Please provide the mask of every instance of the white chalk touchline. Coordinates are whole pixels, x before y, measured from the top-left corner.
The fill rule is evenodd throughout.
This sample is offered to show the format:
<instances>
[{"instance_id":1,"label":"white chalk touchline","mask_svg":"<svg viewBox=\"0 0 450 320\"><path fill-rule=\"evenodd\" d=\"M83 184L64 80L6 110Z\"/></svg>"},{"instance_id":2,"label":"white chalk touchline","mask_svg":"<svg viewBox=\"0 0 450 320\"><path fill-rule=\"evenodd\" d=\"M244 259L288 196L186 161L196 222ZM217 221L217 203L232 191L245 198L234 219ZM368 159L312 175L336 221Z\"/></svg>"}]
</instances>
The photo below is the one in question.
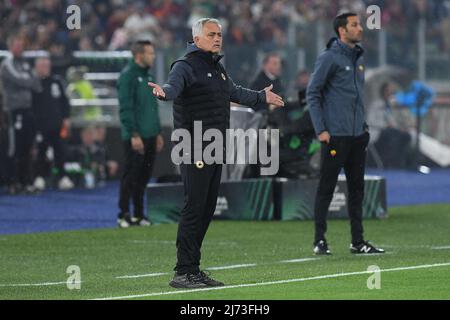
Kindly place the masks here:
<instances>
[{"instance_id":1,"label":"white chalk touchline","mask_svg":"<svg viewBox=\"0 0 450 320\"><path fill-rule=\"evenodd\" d=\"M151 274L135 275L129 275L116 277L116 279L131 279L136 278L151 277L155 277L159 276L168 275L168 273L149 273Z\"/></svg>"},{"instance_id":2,"label":"white chalk touchline","mask_svg":"<svg viewBox=\"0 0 450 320\"><path fill-rule=\"evenodd\" d=\"M241 264L239 265L232 265L228 266L214 267L206 268L206 270L223 270L239 268L254 267L258 265L256 264Z\"/></svg>"},{"instance_id":3,"label":"white chalk touchline","mask_svg":"<svg viewBox=\"0 0 450 320\"><path fill-rule=\"evenodd\" d=\"M43 286L62 285L68 283L65 281L63 282L46 282L42 283L22 284L0 284L0 287L22 287ZM150 277L155 277L168 275L171 273L164 272L159 273L153 273L137 275L131 275L119 276L115 279L132 279ZM206 270L223 270L239 268L254 267L258 264L240 264L238 265L234 265L214 267L206 268ZM307 258L305 259L300 259L281 261L278 263L299 262L304 262L312 260L316 260L319 258ZM74 282L77 284L82 282Z\"/></svg>"},{"instance_id":4,"label":"white chalk touchline","mask_svg":"<svg viewBox=\"0 0 450 320\"><path fill-rule=\"evenodd\" d=\"M318 260L321 258L304 258L303 259L299 259L285 260L279 262L281 263L297 263L311 261Z\"/></svg>"},{"instance_id":5,"label":"white chalk touchline","mask_svg":"<svg viewBox=\"0 0 450 320\"><path fill-rule=\"evenodd\" d=\"M449 250L450 248L450 246L441 246L439 247L433 247L430 249L435 250Z\"/></svg>"},{"instance_id":6,"label":"white chalk touchline","mask_svg":"<svg viewBox=\"0 0 450 320\"><path fill-rule=\"evenodd\" d=\"M65 282L46 282L42 283L24 284L0 284L0 287L21 287L40 286L47 286L58 285L67 284L67 281L63 281ZM74 282L68 282L72 285L73 284L79 284L82 282L80 281L76 281Z\"/></svg>"},{"instance_id":7,"label":"white chalk touchline","mask_svg":"<svg viewBox=\"0 0 450 320\"><path fill-rule=\"evenodd\" d=\"M375 272L371 271L360 271L358 272L353 272L333 274L318 276L302 278L282 280L266 282L255 283L235 285L198 289L183 290L152 293L114 297L103 298L93 299L91 300L116 300L140 298L156 296L171 295L187 293L220 290L248 287L253 287L273 285L309 281L314 280L318 280L342 277L366 274L371 274ZM380 272L390 272L410 270L421 269L434 268L439 267L450 266L450 263L441 263L437 264L419 265L415 266L401 267L385 269L381 269Z\"/></svg>"},{"instance_id":8,"label":"white chalk touchline","mask_svg":"<svg viewBox=\"0 0 450 320\"><path fill-rule=\"evenodd\" d=\"M252 264L243 264L224 266L214 267L210 267L204 269L208 270L224 270L242 268L256 267L258 264L254 263L250 263ZM165 272L163 273L153 273L137 275L131 275L119 276L115 278L117 279L133 279L149 277L154 277L168 275L170 274ZM259 265L266 265L282 263L298 263L312 261L320 259L321 258L305 258L301 259L285 260L273 263L269 263L259 264Z\"/></svg>"}]
</instances>

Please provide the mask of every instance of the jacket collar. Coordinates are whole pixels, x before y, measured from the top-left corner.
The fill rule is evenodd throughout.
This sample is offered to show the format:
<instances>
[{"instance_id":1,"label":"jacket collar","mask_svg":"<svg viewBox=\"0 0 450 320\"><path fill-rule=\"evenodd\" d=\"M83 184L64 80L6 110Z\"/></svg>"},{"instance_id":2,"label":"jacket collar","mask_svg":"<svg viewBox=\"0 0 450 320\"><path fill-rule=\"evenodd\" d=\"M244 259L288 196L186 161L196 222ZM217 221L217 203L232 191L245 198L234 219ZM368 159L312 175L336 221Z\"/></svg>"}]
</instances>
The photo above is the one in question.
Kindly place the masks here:
<instances>
[{"instance_id":1,"label":"jacket collar","mask_svg":"<svg viewBox=\"0 0 450 320\"><path fill-rule=\"evenodd\" d=\"M187 48L186 55L194 53L200 56L205 58L207 61L211 61L215 64L217 64L224 56L225 55L217 54L213 54L215 53L205 51L197 47L194 42L191 41L187 43Z\"/></svg>"},{"instance_id":2,"label":"jacket collar","mask_svg":"<svg viewBox=\"0 0 450 320\"><path fill-rule=\"evenodd\" d=\"M358 44L356 44L354 48L351 48L336 37L332 37L327 44L327 49L336 51L342 54L347 56L352 57L356 55L358 59L360 56L364 54L364 49Z\"/></svg>"}]
</instances>

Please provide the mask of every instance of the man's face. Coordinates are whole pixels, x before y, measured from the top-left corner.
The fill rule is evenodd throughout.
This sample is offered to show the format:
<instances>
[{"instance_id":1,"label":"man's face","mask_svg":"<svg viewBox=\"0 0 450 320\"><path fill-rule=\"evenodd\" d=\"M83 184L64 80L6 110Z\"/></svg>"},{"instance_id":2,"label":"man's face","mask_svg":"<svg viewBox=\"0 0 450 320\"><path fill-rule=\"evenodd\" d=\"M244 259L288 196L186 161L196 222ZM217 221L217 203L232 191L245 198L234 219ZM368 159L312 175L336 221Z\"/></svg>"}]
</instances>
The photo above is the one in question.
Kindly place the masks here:
<instances>
[{"instance_id":1,"label":"man's face","mask_svg":"<svg viewBox=\"0 0 450 320\"><path fill-rule=\"evenodd\" d=\"M144 47L144 51L145 52L141 53L141 60L144 65L150 68L152 67L155 59L155 55L154 48L152 45L147 45L145 46Z\"/></svg>"},{"instance_id":2,"label":"man's face","mask_svg":"<svg viewBox=\"0 0 450 320\"><path fill-rule=\"evenodd\" d=\"M215 23L209 22L203 26L203 33L199 36L194 37L194 41L197 47L205 51L210 52L217 54L221 52L222 46L222 34L221 27Z\"/></svg>"},{"instance_id":3,"label":"man's face","mask_svg":"<svg viewBox=\"0 0 450 320\"><path fill-rule=\"evenodd\" d=\"M24 50L24 42L22 39L16 38L17 39L13 39L10 48L10 52L14 55L12 56L17 57L21 56Z\"/></svg>"},{"instance_id":4,"label":"man's face","mask_svg":"<svg viewBox=\"0 0 450 320\"><path fill-rule=\"evenodd\" d=\"M310 77L309 73L303 72L297 75L296 83L298 88L306 88L308 85L310 78Z\"/></svg>"},{"instance_id":5,"label":"man's face","mask_svg":"<svg viewBox=\"0 0 450 320\"><path fill-rule=\"evenodd\" d=\"M346 42L354 43L355 44L361 42L363 38L363 29L360 22L360 18L357 16L347 17L348 22L345 28L341 28L341 35Z\"/></svg>"},{"instance_id":6,"label":"man's face","mask_svg":"<svg viewBox=\"0 0 450 320\"><path fill-rule=\"evenodd\" d=\"M281 62L281 58L278 56L271 56L267 61L264 67L265 67L265 70L271 74L278 77L281 75L282 66Z\"/></svg>"},{"instance_id":7,"label":"man's face","mask_svg":"<svg viewBox=\"0 0 450 320\"><path fill-rule=\"evenodd\" d=\"M46 78L46 77L50 76L51 70L51 63L49 59L47 58L38 58L35 63L35 69L38 76L42 78Z\"/></svg>"}]
</instances>

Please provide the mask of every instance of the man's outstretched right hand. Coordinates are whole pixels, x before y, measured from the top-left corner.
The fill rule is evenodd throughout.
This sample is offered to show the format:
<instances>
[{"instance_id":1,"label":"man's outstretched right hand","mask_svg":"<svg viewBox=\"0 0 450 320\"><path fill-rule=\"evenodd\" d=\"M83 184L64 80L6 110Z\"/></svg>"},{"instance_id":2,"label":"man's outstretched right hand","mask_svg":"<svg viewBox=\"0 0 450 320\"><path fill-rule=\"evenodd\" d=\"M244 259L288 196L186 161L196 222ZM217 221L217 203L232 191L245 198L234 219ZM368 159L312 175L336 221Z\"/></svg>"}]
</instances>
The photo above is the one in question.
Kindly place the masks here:
<instances>
[{"instance_id":1,"label":"man's outstretched right hand","mask_svg":"<svg viewBox=\"0 0 450 320\"><path fill-rule=\"evenodd\" d=\"M152 88L153 88L153 96L154 94L157 98L161 98L164 99L166 97L165 93L162 88L158 85L152 82L148 82L148 86Z\"/></svg>"}]
</instances>

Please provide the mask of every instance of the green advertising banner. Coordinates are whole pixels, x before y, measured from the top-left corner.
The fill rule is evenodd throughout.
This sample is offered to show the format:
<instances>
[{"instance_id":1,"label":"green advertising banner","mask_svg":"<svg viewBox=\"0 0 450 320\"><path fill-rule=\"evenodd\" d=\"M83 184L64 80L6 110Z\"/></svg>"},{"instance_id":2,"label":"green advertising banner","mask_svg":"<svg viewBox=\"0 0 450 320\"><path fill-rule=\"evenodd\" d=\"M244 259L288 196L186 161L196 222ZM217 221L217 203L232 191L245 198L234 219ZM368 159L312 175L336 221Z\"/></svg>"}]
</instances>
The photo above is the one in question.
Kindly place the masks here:
<instances>
[{"instance_id":1,"label":"green advertising banner","mask_svg":"<svg viewBox=\"0 0 450 320\"><path fill-rule=\"evenodd\" d=\"M318 180L291 180L280 178L268 179L253 179L230 182L223 182L220 187L216 210L213 218L217 220L254 220L258 221L279 220L310 220L314 218L314 202ZM164 184L149 184L147 188L147 211L149 219L154 223L175 223L179 221L179 216L184 204L184 192L182 183L168 183ZM363 218L382 218L387 217L386 193L386 182L384 178L375 176L365 176L365 195L363 203ZM340 176L329 210L329 219L340 219L348 217L347 206L347 188L344 176Z\"/></svg>"},{"instance_id":2,"label":"green advertising banner","mask_svg":"<svg viewBox=\"0 0 450 320\"><path fill-rule=\"evenodd\" d=\"M281 216L281 220L310 220L314 218L314 201L318 180L298 180L277 179L275 183L276 192L279 196ZM376 176L365 176L365 196L363 202L363 218L382 218L387 217L386 188L386 182L384 178ZM345 176L339 176L339 178L329 210L328 218L333 219L348 218L347 197L347 186Z\"/></svg>"},{"instance_id":3,"label":"green advertising banner","mask_svg":"<svg viewBox=\"0 0 450 320\"><path fill-rule=\"evenodd\" d=\"M222 183L220 187L214 219L227 220L273 220L274 207L273 190L274 185L272 179L250 179L248 180ZM183 207L184 199L183 185L180 183L168 183L166 184L149 184L147 191L147 211L149 219L154 223L169 223L178 222L180 213Z\"/></svg>"}]
</instances>

